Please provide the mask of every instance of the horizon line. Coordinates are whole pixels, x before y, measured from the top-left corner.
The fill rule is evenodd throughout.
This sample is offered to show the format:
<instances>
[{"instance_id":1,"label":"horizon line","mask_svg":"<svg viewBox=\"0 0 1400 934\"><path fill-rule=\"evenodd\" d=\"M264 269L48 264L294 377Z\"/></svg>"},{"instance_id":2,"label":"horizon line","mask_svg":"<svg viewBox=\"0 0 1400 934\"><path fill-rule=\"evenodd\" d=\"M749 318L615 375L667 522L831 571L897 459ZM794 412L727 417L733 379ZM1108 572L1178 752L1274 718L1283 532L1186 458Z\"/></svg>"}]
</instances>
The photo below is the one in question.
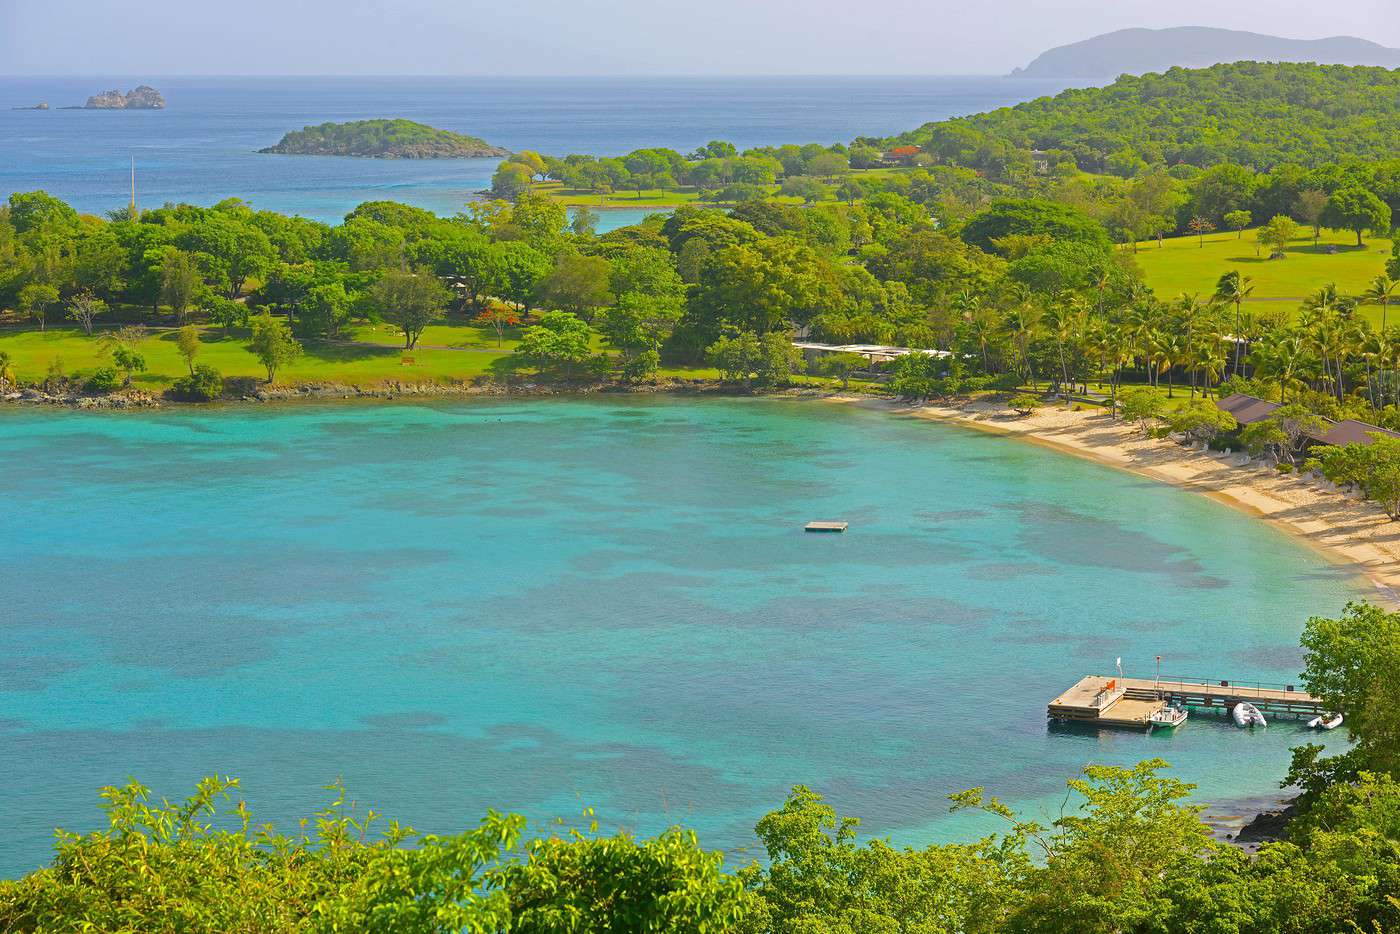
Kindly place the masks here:
<instances>
[{"instance_id":1,"label":"horizon line","mask_svg":"<svg viewBox=\"0 0 1400 934\"><path fill-rule=\"evenodd\" d=\"M712 73L697 72L595 73L545 73L521 74L433 72L429 73L287 73L283 74L261 73L132 73L102 72L98 73L0 73L0 79L67 78L145 78L150 79L189 78L456 78L499 79L503 80L603 78L615 79L662 78L730 78L755 79L794 78L989 78L1013 77L1009 72L985 73L959 72L938 73L926 72L800 72L746 73L734 72Z\"/></svg>"}]
</instances>

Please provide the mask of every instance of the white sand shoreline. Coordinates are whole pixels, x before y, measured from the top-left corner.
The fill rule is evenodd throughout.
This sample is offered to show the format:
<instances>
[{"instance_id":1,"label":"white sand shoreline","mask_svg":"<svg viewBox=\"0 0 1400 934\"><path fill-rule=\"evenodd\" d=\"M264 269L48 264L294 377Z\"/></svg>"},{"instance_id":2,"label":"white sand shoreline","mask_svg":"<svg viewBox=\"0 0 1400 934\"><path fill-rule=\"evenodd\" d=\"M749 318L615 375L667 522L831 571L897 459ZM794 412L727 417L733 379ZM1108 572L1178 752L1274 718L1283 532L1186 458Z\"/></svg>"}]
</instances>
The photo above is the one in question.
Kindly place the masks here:
<instances>
[{"instance_id":1,"label":"white sand shoreline","mask_svg":"<svg viewBox=\"0 0 1400 934\"><path fill-rule=\"evenodd\" d=\"M1112 466L1205 495L1267 521L1314 548L1334 563L1352 568L1376 586L1375 602L1400 610L1400 522L1392 523L1378 507L1328 488L1328 484L1279 473L1270 467L1248 463L1244 455L1194 451L1170 441L1145 438L1135 427L1111 419L1101 412L1077 412L1062 406L1048 406L1022 419L999 407L981 403L953 404L904 404L853 396L840 396L837 401L858 403L1013 437Z\"/></svg>"}]
</instances>

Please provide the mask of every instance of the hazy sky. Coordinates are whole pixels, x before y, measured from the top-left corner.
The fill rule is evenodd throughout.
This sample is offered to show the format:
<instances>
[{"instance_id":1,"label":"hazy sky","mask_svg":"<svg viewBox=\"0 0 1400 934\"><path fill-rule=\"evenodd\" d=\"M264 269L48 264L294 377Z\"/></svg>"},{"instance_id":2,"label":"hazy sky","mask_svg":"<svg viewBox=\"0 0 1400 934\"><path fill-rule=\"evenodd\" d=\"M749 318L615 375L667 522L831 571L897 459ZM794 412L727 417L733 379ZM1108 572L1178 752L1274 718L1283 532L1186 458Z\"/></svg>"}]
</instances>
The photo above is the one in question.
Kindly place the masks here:
<instances>
[{"instance_id":1,"label":"hazy sky","mask_svg":"<svg viewBox=\"0 0 1400 934\"><path fill-rule=\"evenodd\" d=\"M1351 34L1400 48L1400 9L1393 0L803 0L258 0L0 0L0 74L516 74L1000 74L1053 46L1126 26L1212 25L1304 38Z\"/></svg>"}]
</instances>

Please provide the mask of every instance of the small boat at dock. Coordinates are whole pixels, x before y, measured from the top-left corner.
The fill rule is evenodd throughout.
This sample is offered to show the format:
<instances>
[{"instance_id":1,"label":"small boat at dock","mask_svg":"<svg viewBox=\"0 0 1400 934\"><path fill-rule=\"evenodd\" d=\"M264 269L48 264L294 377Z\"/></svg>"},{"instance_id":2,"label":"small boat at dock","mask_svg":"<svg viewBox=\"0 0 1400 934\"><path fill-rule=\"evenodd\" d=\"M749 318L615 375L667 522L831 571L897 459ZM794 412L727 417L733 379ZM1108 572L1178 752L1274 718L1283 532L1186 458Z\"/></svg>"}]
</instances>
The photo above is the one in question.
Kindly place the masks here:
<instances>
[{"instance_id":1,"label":"small boat at dock","mask_svg":"<svg viewBox=\"0 0 1400 934\"><path fill-rule=\"evenodd\" d=\"M1267 726L1267 721L1257 707L1247 702L1240 702L1232 709L1232 715L1236 724L1241 727Z\"/></svg>"},{"instance_id":2,"label":"small boat at dock","mask_svg":"<svg viewBox=\"0 0 1400 934\"><path fill-rule=\"evenodd\" d=\"M1307 726L1312 729L1332 730L1342 725L1344 718L1341 713L1333 713L1327 712L1307 722Z\"/></svg>"},{"instance_id":3,"label":"small boat at dock","mask_svg":"<svg viewBox=\"0 0 1400 934\"><path fill-rule=\"evenodd\" d=\"M1149 732L1159 729L1173 729L1186 721L1188 714L1186 708L1175 706L1165 706L1149 715L1148 721Z\"/></svg>"}]
</instances>

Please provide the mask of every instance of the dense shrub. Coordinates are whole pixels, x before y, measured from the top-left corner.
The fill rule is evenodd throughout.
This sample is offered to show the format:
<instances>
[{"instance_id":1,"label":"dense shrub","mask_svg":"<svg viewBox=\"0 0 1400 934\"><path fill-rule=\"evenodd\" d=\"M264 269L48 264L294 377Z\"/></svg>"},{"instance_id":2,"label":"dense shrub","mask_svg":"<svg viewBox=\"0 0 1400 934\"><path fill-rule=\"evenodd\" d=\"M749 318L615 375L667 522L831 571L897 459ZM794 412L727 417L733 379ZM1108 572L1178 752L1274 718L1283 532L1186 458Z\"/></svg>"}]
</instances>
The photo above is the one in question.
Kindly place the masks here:
<instances>
[{"instance_id":1,"label":"dense shrub","mask_svg":"<svg viewBox=\"0 0 1400 934\"><path fill-rule=\"evenodd\" d=\"M121 387L124 382L115 367L106 366L97 368L84 384L86 391L96 393L110 393Z\"/></svg>"},{"instance_id":2,"label":"dense shrub","mask_svg":"<svg viewBox=\"0 0 1400 934\"><path fill-rule=\"evenodd\" d=\"M171 394L177 398L188 401L214 401L223 395L223 378L218 370L209 365L199 364L194 367L192 374L176 380L171 387Z\"/></svg>"}]
</instances>

